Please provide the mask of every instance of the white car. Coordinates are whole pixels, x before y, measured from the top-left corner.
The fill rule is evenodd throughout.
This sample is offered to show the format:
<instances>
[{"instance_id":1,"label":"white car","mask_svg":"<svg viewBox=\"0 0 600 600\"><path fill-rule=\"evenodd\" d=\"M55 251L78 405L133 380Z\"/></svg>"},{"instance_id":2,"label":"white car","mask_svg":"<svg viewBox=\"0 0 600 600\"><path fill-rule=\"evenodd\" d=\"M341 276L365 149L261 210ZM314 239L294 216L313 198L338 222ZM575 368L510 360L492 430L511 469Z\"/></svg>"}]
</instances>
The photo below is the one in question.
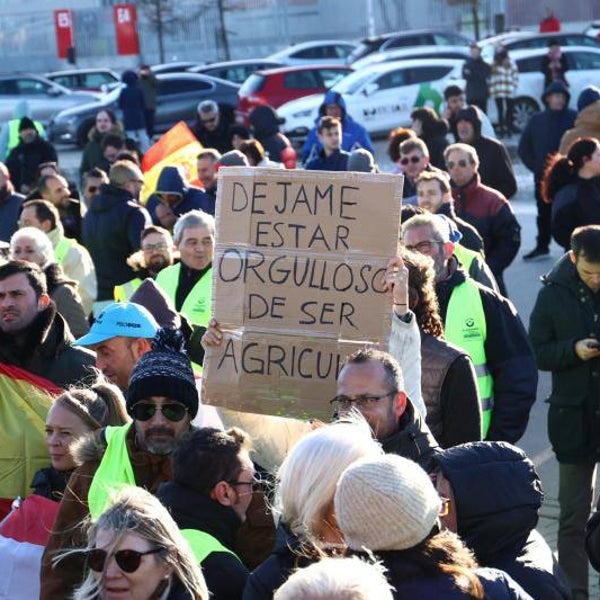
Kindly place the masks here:
<instances>
[{"instance_id":1,"label":"white car","mask_svg":"<svg viewBox=\"0 0 600 600\"><path fill-rule=\"evenodd\" d=\"M519 70L519 85L513 103L513 124L516 129L522 130L530 116L544 108L542 97L544 90L544 76L541 70L542 59L547 53L546 47L537 49L515 50L510 52L511 59L516 63ZM576 108L578 96L585 87L591 84L600 85L600 49L584 46L565 46L561 50L566 57L569 68L566 74L571 97L570 106ZM488 114L492 122L496 122L496 109L494 101L490 99L488 106Z\"/></svg>"},{"instance_id":2,"label":"white car","mask_svg":"<svg viewBox=\"0 0 600 600\"><path fill-rule=\"evenodd\" d=\"M304 42L292 45L267 57L266 60L272 60L287 65L316 64L321 63L346 65L348 57L358 44L352 42L340 40L322 40L318 41Z\"/></svg>"},{"instance_id":3,"label":"white car","mask_svg":"<svg viewBox=\"0 0 600 600\"><path fill-rule=\"evenodd\" d=\"M435 58L446 58L466 60L470 55L469 48L462 46L436 46L419 46L408 48L399 48L386 51L381 51L372 53L350 64L354 70L359 70L371 65L401 60Z\"/></svg>"},{"instance_id":4,"label":"white car","mask_svg":"<svg viewBox=\"0 0 600 600\"><path fill-rule=\"evenodd\" d=\"M405 61L377 64L350 74L331 89L343 95L350 116L365 127L370 134L388 133L393 128L411 125L410 114L415 107L430 106L440 113L443 107L443 91L450 83L464 87L464 80L460 77L464 59L414 59ZM285 118L284 132L292 137L304 137L313 126L324 96L319 94L288 102L278 109L278 116Z\"/></svg>"}]
</instances>

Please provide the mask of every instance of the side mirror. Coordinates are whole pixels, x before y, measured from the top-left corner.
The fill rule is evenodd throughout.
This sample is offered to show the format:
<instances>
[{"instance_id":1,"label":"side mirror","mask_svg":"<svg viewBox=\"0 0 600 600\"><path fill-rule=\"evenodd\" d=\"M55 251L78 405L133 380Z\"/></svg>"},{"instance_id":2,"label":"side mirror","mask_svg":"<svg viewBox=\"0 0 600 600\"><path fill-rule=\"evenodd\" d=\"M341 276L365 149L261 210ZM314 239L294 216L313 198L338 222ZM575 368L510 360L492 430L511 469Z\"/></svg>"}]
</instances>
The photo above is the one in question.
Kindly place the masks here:
<instances>
[{"instance_id":1,"label":"side mirror","mask_svg":"<svg viewBox=\"0 0 600 600\"><path fill-rule=\"evenodd\" d=\"M60 95L63 93L61 89L59 87L55 86L51 86L47 91L48 95L55 97Z\"/></svg>"},{"instance_id":2,"label":"side mirror","mask_svg":"<svg viewBox=\"0 0 600 600\"><path fill-rule=\"evenodd\" d=\"M379 85L374 82L370 82L372 83L367 84L363 90L363 94L368 97L374 93L379 89Z\"/></svg>"}]
</instances>

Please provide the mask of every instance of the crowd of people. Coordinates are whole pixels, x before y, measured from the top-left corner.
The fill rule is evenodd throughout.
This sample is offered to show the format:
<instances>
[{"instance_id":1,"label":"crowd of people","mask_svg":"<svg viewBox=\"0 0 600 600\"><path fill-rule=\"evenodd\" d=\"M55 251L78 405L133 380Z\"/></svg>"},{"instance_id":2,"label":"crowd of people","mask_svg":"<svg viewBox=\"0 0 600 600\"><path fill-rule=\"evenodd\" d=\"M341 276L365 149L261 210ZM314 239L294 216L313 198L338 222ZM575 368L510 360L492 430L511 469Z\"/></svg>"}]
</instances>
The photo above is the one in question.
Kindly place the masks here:
<instances>
[{"instance_id":1,"label":"crowd of people","mask_svg":"<svg viewBox=\"0 0 600 600\"><path fill-rule=\"evenodd\" d=\"M20 117L17 142L0 168L0 237L7 253L0 268L0 374L16 386L26 382L49 394L43 412L47 453L24 492L43 498L54 524L40 532L37 593L41 599L208 599L445 598L577 600L588 599L588 559L600 565L600 512L590 519L596 463L600 458L600 112L600 89L590 85L579 95L577 112L568 108L570 98L559 56L551 48L543 111L533 116L519 138L518 155L534 176L538 234L536 247L522 258L546 258L553 237L566 252L544 277L527 330L509 297L504 275L521 249L521 229L510 202L518 190L511 158L501 138L512 132L511 97L518 75L504 50L487 67L475 45L465 67L467 89L449 85L442 114L429 107L414 108L411 127L390 131L387 150L395 173L405 176L398 254L390 258L382 283L393 310L387 349L364 348L348 356L338 372L331 423L313 423L275 468L261 464L250 433L223 423L199 401L204 351L222 345L226 335L211 314L218 172L228 166L295 168L300 161L306 170L380 172L368 132L349 114L342 95L328 92L299 156L280 128L275 110L263 105L250 114L251 130L233 123L233 116L213 101L200 101L193 131L203 147L197 158L197 179L191 182L179 165L165 165L145 202L140 201L145 178L139 163L151 140L156 82L147 68L124 74L123 123L108 109L99 110L82 154L79 182L69 182L59 168L59 155L27 114ZM547 431L560 468L558 560L536 528L544 492L531 460L516 446L526 429L537 391L538 369L552 372ZM1 481L22 481L33 459L15 442L16 467L2 468ZM495 131L486 114L489 96L497 101L498 119ZM26 512L15 506L0 527L0 535Z\"/></svg>"}]
</instances>

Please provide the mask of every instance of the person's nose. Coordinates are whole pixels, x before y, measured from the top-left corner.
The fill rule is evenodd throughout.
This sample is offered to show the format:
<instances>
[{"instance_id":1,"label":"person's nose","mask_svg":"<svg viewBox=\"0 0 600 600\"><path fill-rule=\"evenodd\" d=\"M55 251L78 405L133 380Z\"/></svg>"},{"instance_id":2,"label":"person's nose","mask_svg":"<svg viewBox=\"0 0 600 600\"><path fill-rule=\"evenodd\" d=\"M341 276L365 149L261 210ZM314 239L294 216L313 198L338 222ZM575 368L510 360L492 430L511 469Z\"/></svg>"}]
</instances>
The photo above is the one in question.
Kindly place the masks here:
<instances>
[{"instance_id":1,"label":"person's nose","mask_svg":"<svg viewBox=\"0 0 600 600\"><path fill-rule=\"evenodd\" d=\"M152 423L156 425L161 425L168 424L169 420L165 418L165 417L162 412L162 410L157 409L151 419Z\"/></svg>"}]
</instances>

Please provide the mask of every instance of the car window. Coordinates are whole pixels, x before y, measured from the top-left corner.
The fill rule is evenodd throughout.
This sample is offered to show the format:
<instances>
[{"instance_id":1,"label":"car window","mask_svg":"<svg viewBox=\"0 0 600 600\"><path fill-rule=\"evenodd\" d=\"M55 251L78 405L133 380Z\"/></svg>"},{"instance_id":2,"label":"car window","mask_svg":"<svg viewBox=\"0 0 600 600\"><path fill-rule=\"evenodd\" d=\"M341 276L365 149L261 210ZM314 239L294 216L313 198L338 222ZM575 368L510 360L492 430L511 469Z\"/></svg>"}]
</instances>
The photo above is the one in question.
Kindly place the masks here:
<instances>
[{"instance_id":1,"label":"car window","mask_svg":"<svg viewBox=\"0 0 600 600\"><path fill-rule=\"evenodd\" d=\"M352 47L347 45L337 45L335 46L331 46L334 51L334 52L332 56L334 58L345 58L349 55L352 50Z\"/></svg>"},{"instance_id":2,"label":"car window","mask_svg":"<svg viewBox=\"0 0 600 600\"><path fill-rule=\"evenodd\" d=\"M542 64L542 58L543 57L539 56L532 57L520 59L516 61L519 73L525 73L540 72Z\"/></svg>"},{"instance_id":3,"label":"car window","mask_svg":"<svg viewBox=\"0 0 600 600\"><path fill-rule=\"evenodd\" d=\"M265 76L257 74L251 74L246 80L241 87L239 91L240 96L246 96L251 94L260 92L263 87L266 80Z\"/></svg>"},{"instance_id":4,"label":"car window","mask_svg":"<svg viewBox=\"0 0 600 600\"><path fill-rule=\"evenodd\" d=\"M317 72L310 70L305 71L298 71L287 73L284 77L284 87L298 89L312 89L320 87L320 81Z\"/></svg>"},{"instance_id":5,"label":"car window","mask_svg":"<svg viewBox=\"0 0 600 600\"><path fill-rule=\"evenodd\" d=\"M79 80L77 76L73 75L64 75L52 77L52 81L59 84L69 88L74 88L79 86Z\"/></svg>"},{"instance_id":6,"label":"car window","mask_svg":"<svg viewBox=\"0 0 600 600\"><path fill-rule=\"evenodd\" d=\"M456 40L449 35L444 33L434 33L433 35L434 45L457 45Z\"/></svg>"},{"instance_id":7,"label":"car window","mask_svg":"<svg viewBox=\"0 0 600 600\"><path fill-rule=\"evenodd\" d=\"M344 77L350 73L350 71L335 69L319 69L317 72L321 80L321 86L319 87L324 87L328 89L332 87L339 81Z\"/></svg>"},{"instance_id":8,"label":"car window","mask_svg":"<svg viewBox=\"0 0 600 600\"><path fill-rule=\"evenodd\" d=\"M385 49L423 45L428 45L429 43L428 36L425 34L415 34L391 39L384 45Z\"/></svg>"},{"instance_id":9,"label":"car window","mask_svg":"<svg viewBox=\"0 0 600 600\"><path fill-rule=\"evenodd\" d=\"M47 95L50 86L41 81L34 79L25 78L21 78L16 80L17 93L21 95Z\"/></svg>"},{"instance_id":10,"label":"car window","mask_svg":"<svg viewBox=\"0 0 600 600\"><path fill-rule=\"evenodd\" d=\"M374 81L377 83L379 90L384 90L398 87L407 84L406 70L399 69L384 74Z\"/></svg>"},{"instance_id":11,"label":"car window","mask_svg":"<svg viewBox=\"0 0 600 600\"><path fill-rule=\"evenodd\" d=\"M296 52L290 55L292 58L303 59L314 59L323 58L322 52L323 48L319 47L313 47L311 48L307 48Z\"/></svg>"},{"instance_id":12,"label":"car window","mask_svg":"<svg viewBox=\"0 0 600 600\"><path fill-rule=\"evenodd\" d=\"M84 82L85 87L94 88L99 88L105 84L114 83L115 79L106 73L87 73L84 77Z\"/></svg>"},{"instance_id":13,"label":"car window","mask_svg":"<svg viewBox=\"0 0 600 600\"><path fill-rule=\"evenodd\" d=\"M583 51L581 52L568 52L567 55L572 69L581 70L591 70L600 69L600 53L587 52Z\"/></svg>"},{"instance_id":14,"label":"car window","mask_svg":"<svg viewBox=\"0 0 600 600\"><path fill-rule=\"evenodd\" d=\"M0 80L0 95L9 95L13 96L17 94L17 88L15 80L11 79L6 79L4 80Z\"/></svg>"},{"instance_id":15,"label":"car window","mask_svg":"<svg viewBox=\"0 0 600 600\"><path fill-rule=\"evenodd\" d=\"M343 78L339 83L335 85L334 90L342 94L354 94L369 80L373 77L372 73L368 69L351 73L351 74Z\"/></svg>"},{"instance_id":16,"label":"car window","mask_svg":"<svg viewBox=\"0 0 600 600\"><path fill-rule=\"evenodd\" d=\"M411 69L408 73L408 83L414 84L435 81L444 77L449 74L453 67L445 66L425 66L423 67L418 67Z\"/></svg>"},{"instance_id":17,"label":"car window","mask_svg":"<svg viewBox=\"0 0 600 600\"><path fill-rule=\"evenodd\" d=\"M561 39L561 44L568 46L585 46L597 48L600 48L600 44L590 36L584 35L569 35L565 37L564 43Z\"/></svg>"},{"instance_id":18,"label":"car window","mask_svg":"<svg viewBox=\"0 0 600 600\"><path fill-rule=\"evenodd\" d=\"M159 96L168 95L199 91L202 92L212 89L213 85L206 81L202 81L187 79L164 79L160 81L159 92Z\"/></svg>"}]
</instances>

